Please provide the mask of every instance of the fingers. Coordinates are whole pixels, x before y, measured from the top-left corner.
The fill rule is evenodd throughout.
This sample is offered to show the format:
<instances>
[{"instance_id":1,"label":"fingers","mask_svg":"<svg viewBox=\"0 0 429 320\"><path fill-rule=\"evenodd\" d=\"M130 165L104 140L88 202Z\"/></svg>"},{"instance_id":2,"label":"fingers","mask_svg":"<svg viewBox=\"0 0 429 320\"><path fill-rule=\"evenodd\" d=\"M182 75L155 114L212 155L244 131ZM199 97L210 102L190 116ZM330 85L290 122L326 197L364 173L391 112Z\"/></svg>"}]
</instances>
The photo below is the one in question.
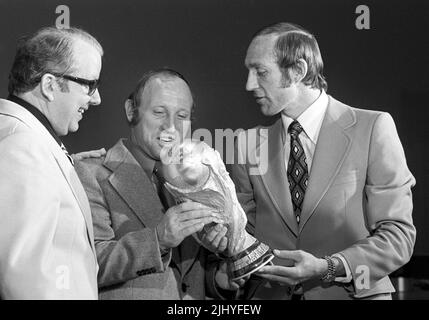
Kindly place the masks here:
<instances>
[{"instance_id":1,"label":"fingers","mask_svg":"<svg viewBox=\"0 0 429 320\"><path fill-rule=\"evenodd\" d=\"M202 230L205 224L201 222L197 222L185 227L182 229L181 230L181 235L183 239L197 232Z\"/></svg>"},{"instance_id":2,"label":"fingers","mask_svg":"<svg viewBox=\"0 0 429 320\"><path fill-rule=\"evenodd\" d=\"M216 234L214 238L211 242L214 248L215 247L217 251L222 252L226 249L227 245L227 239L225 236L227 232L228 229L224 226L221 226L220 228L221 230Z\"/></svg>"},{"instance_id":3,"label":"fingers","mask_svg":"<svg viewBox=\"0 0 429 320\"><path fill-rule=\"evenodd\" d=\"M80 161L86 158L82 155L84 153L78 153L76 154L71 154L72 159L75 161Z\"/></svg>"},{"instance_id":4,"label":"fingers","mask_svg":"<svg viewBox=\"0 0 429 320\"><path fill-rule=\"evenodd\" d=\"M182 236L185 237L194 233L195 232L201 231L206 224L212 223L214 218L212 217L204 217L202 218L183 221L180 221L178 225L179 231L180 233L181 231Z\"/></svg>"},{"instance_id":5,"label":"fingers","mask_svg":"<svg viewBox=\"0 0 429 320\"><path fill-rule=\"evenodd\" d=\"M258 274L259 276L268 280L285 284L290 285L294 285L298 284L298 281L295 280L290 278L274 275L268 274Z\"/></svg>"},{"instance_id":6,"label":"fingers","mask_svg":"<svg viewBox=\"0 0 429 320\"><path fill-rule=\"evenodd\" d=\"M227 232L228 229L224 226L217 224L216 226L211 228L204 236L201 240L205 245L208 249L214 252L222 252L226 249L227 245L227 239L225 236Z\"/></svg>"},{"instance_id":7,"label":"fingers","mask_svg":"<svg viewBox=\"0 0 429 320\"><path fill-rule=\"evenodd\" d=\"M299 250L278 250L277 249L273 250L273 252L276 257L284 259L290 259L296 261L300 261L302 258L302 256Z\"/></svg>"},{"instance_id":8,"label":"fingers","mask_svg":"<svg viewBox=\"0 0 429 320\"><path fill-rule=\"evenodd\" d=\"M168 209L162 221L163 229L165 231L163 234L162 240L166 242L171 246L175 246L181 242L188 236L203 229L205 225L212 223L218 224L223 223L220 213L209 207L196 202L185 202ZM222 230L221 234L217 231L210 235L209 239L216 245L215 251L219 246L221 250L225 250L227 245L227 240L223 240L226 230ZM212 246L213 244L209 242L208 246Z\"/></svg>"},{"instance_id":9,"label":"fingers","mask_svg":"<svg viewBox=\"0 0 429 320\"><path fill-rule=\"evenodd\" d=\"M228 239L225 237L223 237L220 242L218 246L218 251L221 252L225 251L227 248L228 243Z\"/></svg>"},{"instance_id":10,"label":"fingers","mask_svg":"<svg viewBox=\"0 0 429 320\"><path fill-rule=\"evenodd\" d=\"M275 275L285 277L292 278L296 276L296 267L289 267L273 265L272 266L266 265L257 271L258 275L267 274L271 275Z\"/></svg>"},{"instance_id":11,"label":"fingers","mask_svg":"<svg viewBox=\"0 0 429 320\"><path fill-rule=\"evenodd\" d=\"M73 159L76 160L83 160L89 158L98 158L105 155L106 153L106 152L105 148L103 148L96 150L86 151L75 154L72 155Z\"/></svg>"},{"instance_id":12,"label":"fingers","mask_svg":"<svg viewBox=\"0 0 429 320\"><path fill-rule=\"evenodd\" d=\"M214 210L213 208L209 207L197 202L191 201L186 201L174 207L181 212L183 212L195 210Z\"/></svg>"},{"instance_id":13,"label":"fingers","mask_svg":"<svg viewBox=\"0 0 429 320\"><path fill-rule=\"evenodd\" d=\"M211 243L217 247L220 243L222 239L226 234L228 229L225 226L218 224L216 226L210 229L204 237L203 240Z\"/></svg>"},{"instance_id":14,"label":"fingers","mask_svg":"<svg viewBox=\"0 0 429 320\"><path fill-rule=\"evenodd\" d=\"M103 148L96 150L92 151L92 154L89 154L93 157L100 157L105 155L106 153L106 152L105 148Z\"/></svg>"},{"instance_id":15,"label":"fingers","mask_svg":"<svg viewBox=\"0 0 429 320\"><path fill-rule=\"evenodd\" d=\"M185 211L180 211L180 208L176 208L176 210L172 210L169 214L174 214L177 216L177 220L182 222L190 220L198 219L202 218L209 217L213 218L212 222L221 223L223 222L223 220L218 212L210 208L209 209L203 208L205 209L193 209Z\"/></svg>"},{"instance_id":16,"label":"fingers","mask_svg":"<svg viewBox=\"0 0 429 320\"><path fill-rule=\"evenodd\" d=\"M229 286L230 284L230 289L234 290L238 290L241 286L236 283L237 282L230 281Z\"/></svg>"}]
</instances>

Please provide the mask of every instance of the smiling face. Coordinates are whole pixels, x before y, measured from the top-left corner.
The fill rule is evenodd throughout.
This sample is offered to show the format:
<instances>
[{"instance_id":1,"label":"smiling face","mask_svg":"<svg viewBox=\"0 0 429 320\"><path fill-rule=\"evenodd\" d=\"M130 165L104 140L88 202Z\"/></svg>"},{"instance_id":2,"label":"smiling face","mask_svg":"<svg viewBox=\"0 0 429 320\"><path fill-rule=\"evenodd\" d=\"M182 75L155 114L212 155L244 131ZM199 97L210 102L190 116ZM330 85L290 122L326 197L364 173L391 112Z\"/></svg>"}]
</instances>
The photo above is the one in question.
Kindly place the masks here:
<instances>
[{"instance_id":1,"label":"smiling face","mask_svg":"<svg viewBox=\"0 0 429 320\"><path fill-rule=\"evenodd\" d=\"M193 102L191 92L187 84L181 78L161 75L157 75L149 79L142 93L140 105L138 108L139 122L131 128L131 138L134 144L138 146L152 159L159 160L162 148L170 149L174 144L180 143L190 130L190 119Z\"/></svg>"},{"instance_id":2,"label":"smiling face","mask_svg":"<svg viewBox=\"0 0 429 320\"><path fill-rule=\"evenodd\" d=\"M261 110L263 114L269 116L274 115L286 109L293 108L297 97L297 90L296 86L293 82L288 86L285 85L285 81L274 54L274 46L277 39L277 35L265 35L254 38L249 46L245 60L245 65L248 69L248 77L246 85L246 91L252 91L257 103L261 106Z\"/></svg>"},{"instance_id":3,"label":"smiling face","mask_svg":"<svg viewBox=\"0 0 429 320\"><path fill-rule=\"evenodd\" d=\"M97 89L90 97L88 94L88 87L69 80L63 80L67 83L68 91L56 90L53 101L49 107L47 116L57 134L61 136L65 135L69 132L74 132L78 130L79 126L79 122L82 118L85 111L92 105L99 105L101 101L100 95ZM101 55L92 45L80 39L76 39L73 45L73 60L74 58L73 71L69 75L90 80L99 79L101 68Z\"/></svg>"}]
</instances>

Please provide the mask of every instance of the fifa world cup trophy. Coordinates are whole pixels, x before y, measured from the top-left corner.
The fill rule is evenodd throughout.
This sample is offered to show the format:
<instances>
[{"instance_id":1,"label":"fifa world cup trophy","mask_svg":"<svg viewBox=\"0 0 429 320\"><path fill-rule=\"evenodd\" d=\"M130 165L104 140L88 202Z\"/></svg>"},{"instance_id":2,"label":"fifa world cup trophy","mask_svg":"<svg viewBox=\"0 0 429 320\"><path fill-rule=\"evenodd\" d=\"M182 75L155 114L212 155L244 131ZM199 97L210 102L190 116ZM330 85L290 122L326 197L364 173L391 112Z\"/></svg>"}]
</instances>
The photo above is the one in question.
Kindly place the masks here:
<instances>
[{"instance_id":1,"label":"fifa world cup trophy","mask_svg":"<svg viewBox=\"0 0 429 320\"><path fill-rule=\"evenodd\" d=\"M176 202L183 202L189 200L201 203L216 210L220 216L220 223L227 227L226 235L228 242L227 248L223 254L226 258L228 274L233 281L246 277L271 261L274 256L271 249L246 232L245 228L247 221L246 215L238 201L234 185L218 152L203 142L186 140L181 144L165 150L161 153L162 164L162 173L165 180L165 186L175 198ZM195 239L204 246L201 240L207 232L211 231L216 225L215 221L205 226L202 231L194 234Z\"/></svg>"}]
</instances>

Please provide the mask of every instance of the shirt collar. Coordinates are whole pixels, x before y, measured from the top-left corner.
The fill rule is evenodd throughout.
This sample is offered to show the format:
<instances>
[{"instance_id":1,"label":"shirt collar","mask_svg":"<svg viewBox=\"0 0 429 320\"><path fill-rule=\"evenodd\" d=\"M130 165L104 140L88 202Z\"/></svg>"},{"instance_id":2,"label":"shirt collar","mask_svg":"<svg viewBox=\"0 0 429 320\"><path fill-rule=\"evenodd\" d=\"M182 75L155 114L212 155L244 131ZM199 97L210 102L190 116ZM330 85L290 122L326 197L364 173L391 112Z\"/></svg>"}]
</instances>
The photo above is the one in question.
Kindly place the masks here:
<instances>
[{"instance_id":1,"label":"shirt collar","mask_svg":"<svg viewBox=\"0 0 429 320\"><path fill-rule=\"evenodd\" d=\"M325 91L323 89L318 98L299 116L297 120L303 128L305 133L311 141L316 145L318 138L320 130L324 117L328 104L328 97ZM286 133L289 126L293 121L293 119L283 114L281 115L284 129Z\"/></svg>"},{"instance_id":2,"label":"shirt collar","mask_svg":"<svg viewBox=\"0 0 429 320\"><path fill-rule=\"evenodd\" d=\"M48 131L55 140L59 145L59 146L63 146L63 144L61 140L54 130L47 117L38 109L33 105L26 101L21 98L14 95L10 94L7 99L21 106L31 113Z\"/></svg>"}]
</instances>

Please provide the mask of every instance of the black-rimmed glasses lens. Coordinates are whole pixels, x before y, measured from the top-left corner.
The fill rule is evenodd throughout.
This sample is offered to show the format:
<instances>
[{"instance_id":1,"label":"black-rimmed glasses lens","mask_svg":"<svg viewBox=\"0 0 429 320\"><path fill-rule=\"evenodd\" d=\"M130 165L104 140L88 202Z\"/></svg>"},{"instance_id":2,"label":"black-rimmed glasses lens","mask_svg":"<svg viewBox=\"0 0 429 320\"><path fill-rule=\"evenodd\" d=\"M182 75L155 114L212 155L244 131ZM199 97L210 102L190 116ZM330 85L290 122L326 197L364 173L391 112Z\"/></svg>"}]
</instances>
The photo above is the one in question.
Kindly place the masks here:
<instances>
[{"instance_id":1,"label":"black-rimmed glasses lens","mask_svg":"<svg viewBox=\"0 0 429 320\"><path fill-rule=\"evenodd\" d=\"M67 75L57 75L67 80L69 80L88 87L88 95L91 96L92 96L99 86L100 82L100 79L92 80L85 79L73 76Z\"/></svg>"}]
</instances>

